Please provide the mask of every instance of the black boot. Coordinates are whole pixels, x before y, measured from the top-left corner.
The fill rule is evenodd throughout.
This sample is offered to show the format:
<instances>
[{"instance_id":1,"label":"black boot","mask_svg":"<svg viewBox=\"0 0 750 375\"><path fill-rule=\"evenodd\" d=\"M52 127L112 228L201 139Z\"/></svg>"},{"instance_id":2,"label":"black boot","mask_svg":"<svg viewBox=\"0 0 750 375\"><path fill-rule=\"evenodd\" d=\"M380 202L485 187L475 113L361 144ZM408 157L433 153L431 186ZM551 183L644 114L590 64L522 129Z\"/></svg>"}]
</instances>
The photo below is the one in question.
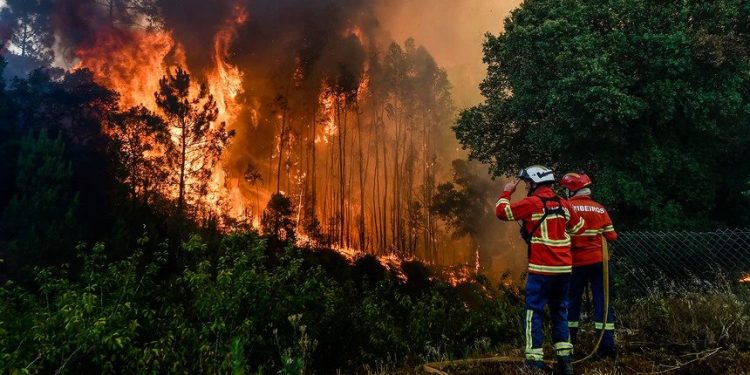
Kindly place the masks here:
<instances>
[{"instance_id":1,"label":"black boot","mask_svg":"<svg viewBox=\"0 0 750 375\"><path fill-rule=\"evenodd\" d=\"M606 347L602 348L599 348L596 354L596 358L599 359L608 359L617 360L618 355L617 350L615 347Z\"/></svg>"},{"instance_id":2,"label":"black boot","mask_svg":"<svg viewBox=\"0 0 750 375\"><path fill-rule=\"evenodd\" d=\"M524 366L525 370L533 374L537 373L542 374L546 373L549 370L543 361L535 361L527 360L524 364Z\"/></svg>"},{"instance_id":3,"label":"black boot","mask_svg":"<svg viewBox=\"0 0 750 375\"><path fill-rule=\"evenodd\" d=\"M570 327L572 328L569 328L570 339L569 342L575 346L576 344L577 338L578 328Z\"/></svg>"},{"instance_id":4,"label":"black boot","mask_svg":"<svg viewBox=\"0 0 750 375\"><path fill-rule=\"evenodd\" d=\"M555 367L555 374L564 375L573 375L574 373L572 363L572 359L570 355L565 356L557 356L557 359Z\"/></svg>"}]
</instances>

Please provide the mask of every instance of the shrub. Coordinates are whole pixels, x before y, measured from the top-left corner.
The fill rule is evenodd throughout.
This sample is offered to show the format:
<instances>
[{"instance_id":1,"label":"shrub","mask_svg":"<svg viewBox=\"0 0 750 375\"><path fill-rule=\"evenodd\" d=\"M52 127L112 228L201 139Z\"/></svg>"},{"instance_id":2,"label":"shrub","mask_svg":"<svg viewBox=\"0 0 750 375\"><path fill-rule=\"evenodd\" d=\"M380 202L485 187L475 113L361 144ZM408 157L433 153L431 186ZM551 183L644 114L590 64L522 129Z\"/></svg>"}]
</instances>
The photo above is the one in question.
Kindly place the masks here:
<instances>
[{"instance_id":1,"label":"shrub","mask_svg":"<svg viewBox=\"0 0 750 375\"><path fill-rule=\"evenodd\" d=\"M270 243L253 232L226 236L219 241L204 242L199 236L190 237L180 249L189 261L175 274L167 264L166 245L152 244L144 234L134 255L114 262L108 258L105 245L80 246L81 270L75 273L60 269L37 269L36 288L21 288L10 282L0 288L0 356L2 367L26 373L70 372L187 373L290 373L357 371L373 366L393 366L430 359L461 356L480 342L484 348L519 335L518 303L488 285L485 279L470 280L456 288L431 277L423 265L408 262L406 270L418 276L404 280L369 256L350 263L331 251L302 251L294 247L270 248Z\"/></svg>"},{"instance_id":2,"label":"shrub","mask_svg":"<svg viewBox=\"0 0 750 375\"><path fill-rule=\"evenodd\" d=\"M622 307L621 319L637 341L656 342L665 347L683 347L696 352L721 346L725 348L748 348L750 343L750 317L747 297L742 295L745 291L734 286L728 281L703 286L702 290L680 288L668 291L656 291L648 296Z\"/></svg>"}]
</instances>

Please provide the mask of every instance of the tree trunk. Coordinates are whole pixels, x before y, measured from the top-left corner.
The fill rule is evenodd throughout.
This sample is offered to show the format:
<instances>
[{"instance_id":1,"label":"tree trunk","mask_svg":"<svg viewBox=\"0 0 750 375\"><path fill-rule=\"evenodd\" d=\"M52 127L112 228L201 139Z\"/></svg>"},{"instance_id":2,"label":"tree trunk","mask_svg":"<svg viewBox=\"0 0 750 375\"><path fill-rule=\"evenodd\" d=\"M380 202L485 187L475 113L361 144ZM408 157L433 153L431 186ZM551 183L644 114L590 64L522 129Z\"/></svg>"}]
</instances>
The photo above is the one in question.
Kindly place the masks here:
<instances>
[{"instance_id":1,"label":"tree trunk","mask_svg":"<svg viewBox=\"0 0 750 375\"><path fill-rule=\"evenodd\" d=\"M178 208L178 212L181 214L183 213L185 200L185 171L187 162L186 160L187 138L187 127L185 123L185 120L181 118L179 122L181 130L181 135L180 139L181 147L180 172L179 181Z\"/></svg>"},{"instance_id":2,"label":"tree trunk","mask_svg":"<svg viewBox=\"0 0 750 375\"><path fill-rule=\"evenodd\" d=\"M279 150L277 166L277 182L276 191L278 194L280 190L281 172L281 165L283 157L284 151L285 130L286 126L285 121L286 123L287 110L288 106L285 102L283 109L279 143ZM287 90L287 96L288 94L288 88Z\"/></svg>"},{"instance_id":3,"label":"tree trunk","mask_svg":"<svg viewBox=\"0 0 750 375\"><path fill-rule=\"evenodd\" d=\"M360 202L359 225L358 231L359 239L359 246L361 250L365 250L365 206L364 191L365 177L363 161L362 132L359 113L357 110L357 117L356 117L358 136L359 160L359 188Z\"/></svg>"}]
</instances>

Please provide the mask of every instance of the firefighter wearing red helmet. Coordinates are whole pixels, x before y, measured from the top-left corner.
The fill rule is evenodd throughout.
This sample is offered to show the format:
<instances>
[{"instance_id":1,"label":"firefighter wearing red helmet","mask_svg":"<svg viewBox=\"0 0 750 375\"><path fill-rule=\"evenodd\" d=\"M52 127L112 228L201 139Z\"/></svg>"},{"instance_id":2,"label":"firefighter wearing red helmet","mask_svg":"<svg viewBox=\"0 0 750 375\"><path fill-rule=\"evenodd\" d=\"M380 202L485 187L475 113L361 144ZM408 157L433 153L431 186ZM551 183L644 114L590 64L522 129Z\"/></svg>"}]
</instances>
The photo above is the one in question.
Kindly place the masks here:
<instances>
[{"instance_id":1,"label":"firefighter wearing red helmet","mask_svg":"<svg viewBox=\"0 0 750 375\"><path fill-rule=\"evenodd\" d=\"M569 340L567 309L570 278L572 267L572 256L570 251L571 234L583 233L584 221L575 212L567 201L557 196L550 187L555 181L552 170L542 166L532 166L521 170L516 181L506 184L496 204L496 216L501 220L522 222L522 234L528 245L529 259L525 301L525 352L526 362L529 367L544 368L543 355L543 326L542 321L544 306L548 305L552 321L552 333L557 360L557 372L564 374L573 374L571 355L573 347ZM511 196L521 179L525 182L527 197L511 204Z\"/></svg>"},{"instance_id":2,"label":"firefighter wearing red helmet","mask_svg":"<svg viewBox=\"0 0 750 375\"><path fill-rule=\"evenodd\" d=\"M604 291L602 247L602 236L609 241L617 240L617 235L607 211L603 206L591 198L591 179L584 173L568 173L561 179L560 183L564 188L573 208L585 221L584 232L573 237L572 244L573 267L570 290L569 324L572 343L575 343L579 325L582 297L585 288L590 284L593 298L595 327L600 333L603 328L604 332L602 340L597 352L600 357L616 357L616 352L614 335L615 319L614 312L611 304L609 305L606 322L604 322ZM610 265L609 278L613 274Z\"/></svg>"}]
</instances>

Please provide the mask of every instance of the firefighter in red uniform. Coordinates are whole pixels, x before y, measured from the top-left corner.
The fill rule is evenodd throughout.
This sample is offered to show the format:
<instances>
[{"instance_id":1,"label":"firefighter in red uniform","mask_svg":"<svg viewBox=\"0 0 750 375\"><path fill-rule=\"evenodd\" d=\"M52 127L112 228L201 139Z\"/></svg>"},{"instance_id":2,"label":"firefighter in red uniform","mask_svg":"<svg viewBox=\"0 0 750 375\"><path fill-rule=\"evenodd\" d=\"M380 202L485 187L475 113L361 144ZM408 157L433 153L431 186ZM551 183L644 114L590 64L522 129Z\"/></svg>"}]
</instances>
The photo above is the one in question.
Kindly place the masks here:
<instances>
[{"instance_id":1,"label":"firefighter in red uniform","mask_svg":"<svg viewBox=\"0 0 750 375\"><path fill-rule=\"evenodd\" d=\"M584 232L573 237L572 241L573 269L570 289L569 324L572 343L575 343L579 325L582 297L585 288L590 284L594 309L595 328L599 333L603 328L604 334L597 353L601 357L616 357L614 334L615 318L613 308L609 303L606 323L604 320L604 293L602 241L602 236L609 241L617 240L617 234L614 229L612 222L605 208L591 198L590 179L585 173L568 173L561 179L560 183L565 189L570 202L574 209L585 221ZM609 275L611 280L611 267Z\"/></svg>"},{"instance_id":2,"label":"firefighter in red uniform","mask_svg":"<svg viewBox=\"0 0 750 375\"><path fill-rule=\"evenodd\" d=\"M544 306L548 304L552 321L552 333L557 361L557 372L564 374L573 374L571 357L573 347L569 340L567 309L568 292L572 267L572 258L570 250L571 239L570 234L583 233L584 221L573 211L568 202L555 194L550 187L555 181L552 170L542 166L532 166L521 170L518 176L519 180L506 184L496 204L496 215L499 219L509 221L522 220L522 234L528 245L529 259L525 303L525 352L526 362L529 367L544 368L543 355L543 327L542 320ZM521 179L525 182L528 197L514 203L510 203L511 195Z\"/></svg>"}]
</instances>

